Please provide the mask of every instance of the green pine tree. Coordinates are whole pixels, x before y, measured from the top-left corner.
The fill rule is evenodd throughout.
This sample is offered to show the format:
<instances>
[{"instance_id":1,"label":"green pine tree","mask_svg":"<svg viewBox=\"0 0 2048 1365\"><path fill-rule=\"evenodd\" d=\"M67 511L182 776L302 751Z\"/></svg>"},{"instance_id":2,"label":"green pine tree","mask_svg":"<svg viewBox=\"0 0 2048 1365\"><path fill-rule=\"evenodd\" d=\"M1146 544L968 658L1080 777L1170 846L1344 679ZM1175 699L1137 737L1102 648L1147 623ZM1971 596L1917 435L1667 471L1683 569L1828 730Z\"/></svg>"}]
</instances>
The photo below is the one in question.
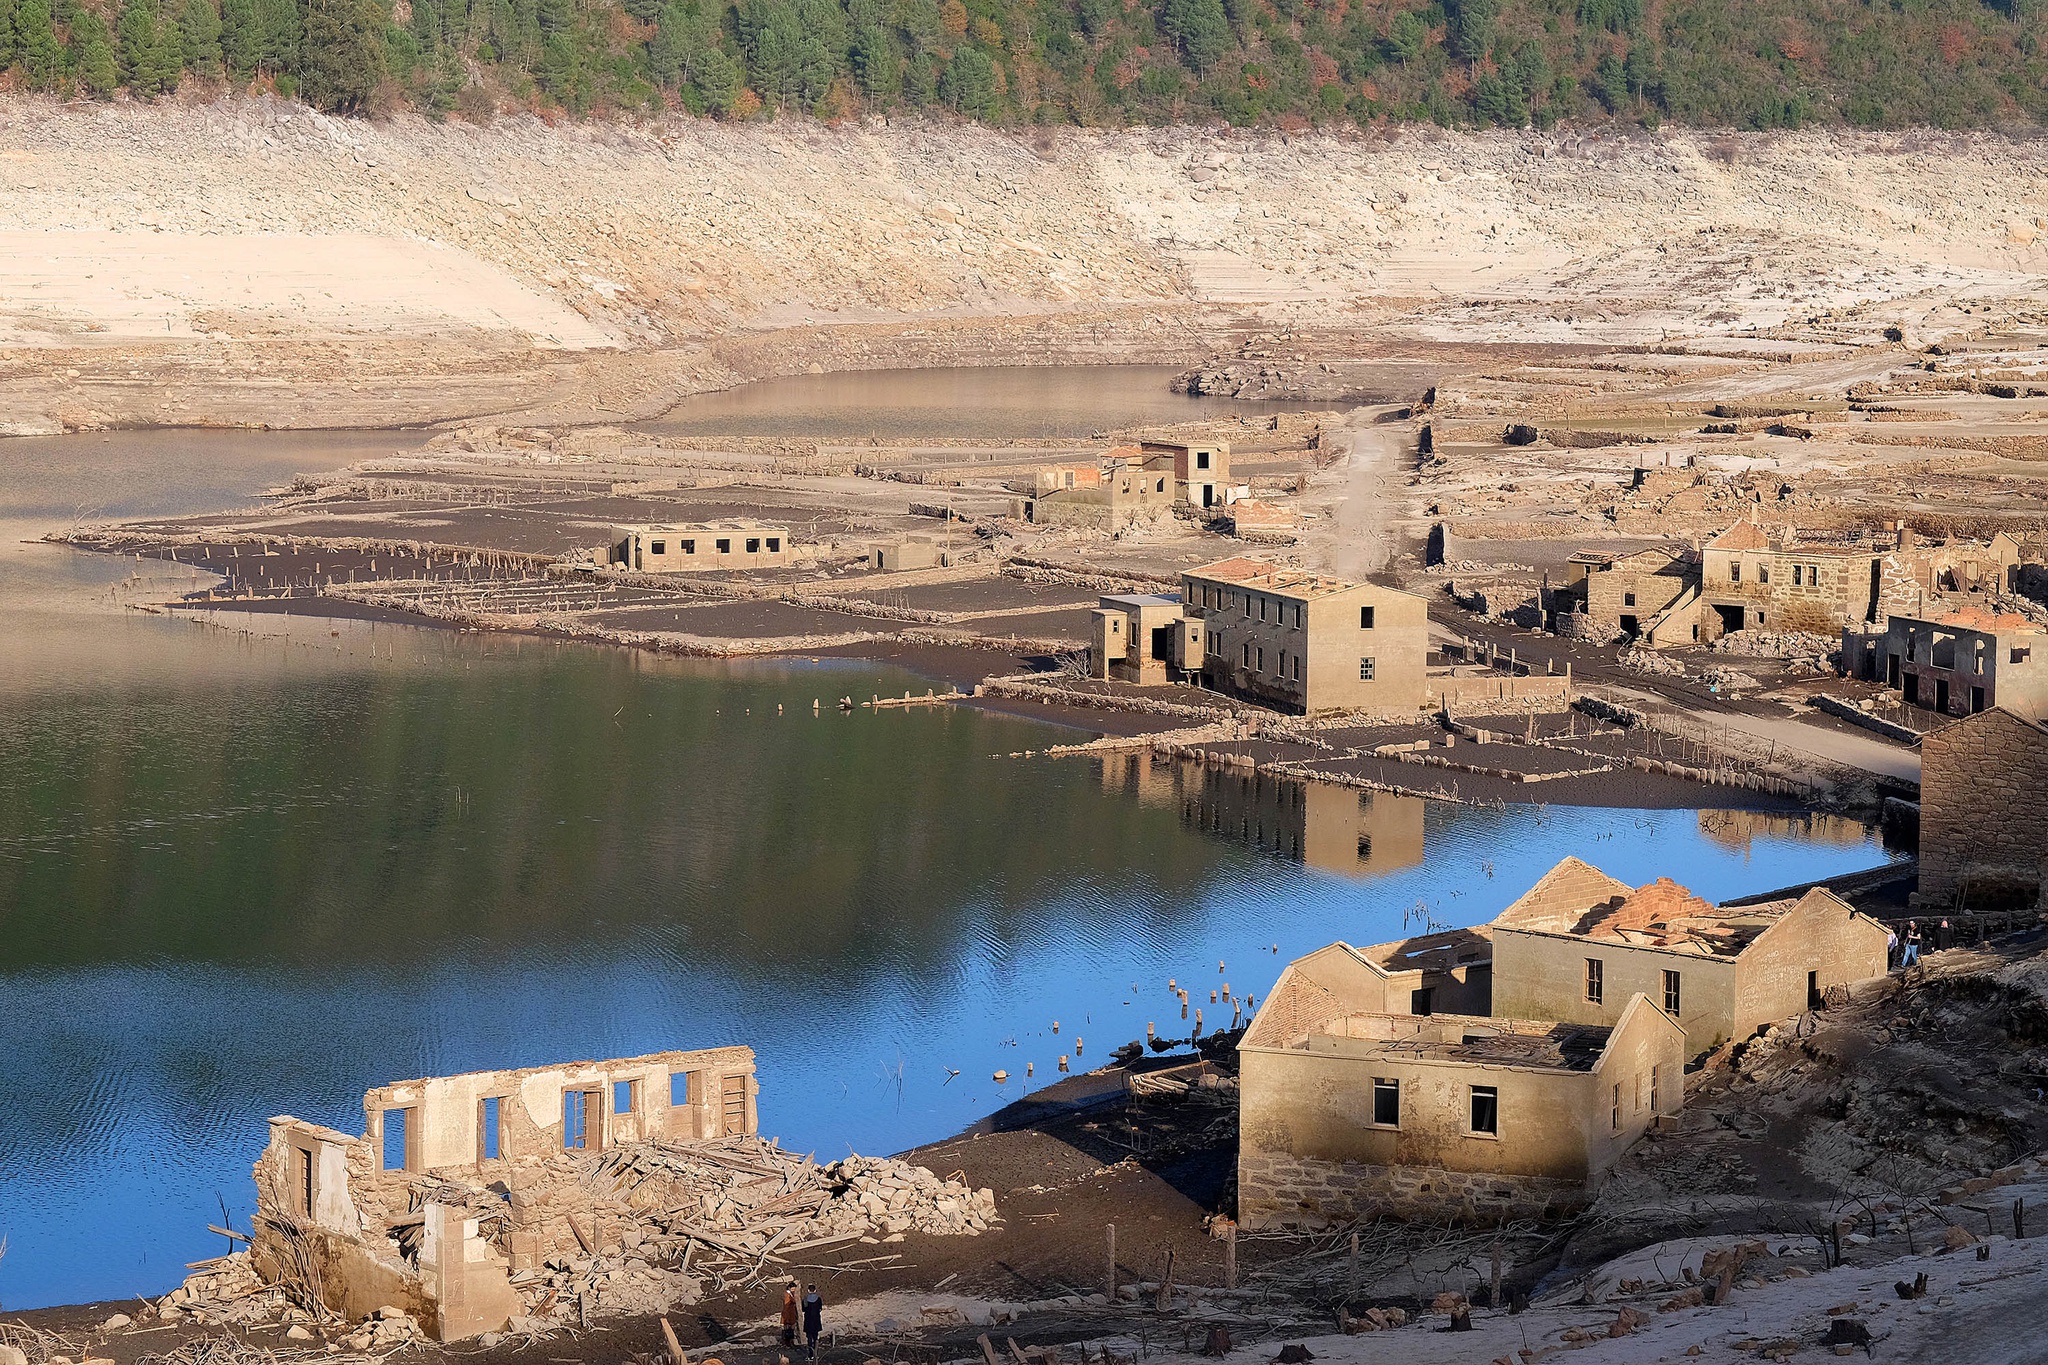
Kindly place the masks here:
<instances>
[{"instance_id":1,"label":"green pine tree","mask_svg":"<svg viewBox=\"0 0 2048 1365\"><path fill-rule=\"evenodd\" d=\"M263 30L253 0L221 0L221 40L224 60L230 73L238 80L247 80L253 76L261 63L263 48Z\"/></svg>"},{"instance_id":2,"label":"green pine tree","mask_svg":"<svg viewBox=\"0 0 2048 1365\"><path fill-rule=\"evenodd\" d=\"M300 75L304 97L317 108L336 113L360 113L385 73L379 33L383 18L374 0L308 0Z\"/></svg>"},{"instance_id":3,"label":"green pine tree","mask_svg":"<svg viewBox=\"0 0 2048 1365\"><path fill-rule=\"evenodd\" d=\"M302 25L297 0L253 0L262 36L262 46L258 65L261 70L274 74L293 73L300 64Z\"/></svg>"},{"instance_id":4,"label":"green pine tree","mask_svg":"<svg viewBox=\"0 0 2048 1365\"><path fill-rule=\"evenodd\" d=\"M0 72L4 72L14 61L16 47L14 25L14 17L18 6L16 0L0 0Z\"/></svg>"},{"instance_id":5,"label":"green pine tree","mask_svg":"<svg viewBox=\"0 0 2048 1365\"><path fill-rule=\"evenodd\" d=\"M136 96L147 98L160 93L158 56L159 36L154 0L127 0L117 20L117 62L120 81Z\"/></svg>"},{"instance_id":6,"label":"green pine tree","mask_svg":"<svg viewBox=\"0 0 2048 1365\"><path fill-rule=\"evenodd\" d=\"M14 16L15 59L31 89L46 90L53 86L62 70L63 54L55 33L50 0L20 0Z\"/></svg>"},{"instance_id":7,"label":"green pine tree","mask_svg":"<svg viewBox=\"0 0 2048 1365\"><path fill-rule=\"evenodd\" d=\"M178 25L183 46L183 63L186 69L204 78L215 79L222 74L223 62L221 17L212 0L186 0Z\"/></svg>"},{"instance_id":8,"label":"green pine tree","mask_svg":"<svg viewBox=\"0 0 2048 1365\"><path fill-rule=\"evenodd\" d=\"M111 97L119 83L119 75L112 42L104 23L95 12L85 11L69 27L71 65L80 86L92 96L103 99Z\"/></svg>"}]
</instances>

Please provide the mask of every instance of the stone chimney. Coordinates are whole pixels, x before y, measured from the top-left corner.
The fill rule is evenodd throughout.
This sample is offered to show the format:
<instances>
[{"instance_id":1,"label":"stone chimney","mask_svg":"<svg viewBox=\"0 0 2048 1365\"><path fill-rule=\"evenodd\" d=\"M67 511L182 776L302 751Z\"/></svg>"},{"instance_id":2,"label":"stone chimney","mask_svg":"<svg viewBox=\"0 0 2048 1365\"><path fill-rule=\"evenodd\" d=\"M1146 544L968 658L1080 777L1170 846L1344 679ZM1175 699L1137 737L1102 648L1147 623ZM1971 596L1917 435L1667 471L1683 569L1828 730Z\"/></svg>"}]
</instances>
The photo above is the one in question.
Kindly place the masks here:
<instances>
[{"instance_id":1,"label":"stone chimney","mask_svg":"<svg viewBox=\"0 0 2048 1365\"><path fill-rule=\"evenodd\" d=\"M1913 548L1915 541L1915 535L1913 529L1904 523L1900 523L1897 530L1897 548L1902 551L1907 551Z\"/></svg>"}]
</instances>

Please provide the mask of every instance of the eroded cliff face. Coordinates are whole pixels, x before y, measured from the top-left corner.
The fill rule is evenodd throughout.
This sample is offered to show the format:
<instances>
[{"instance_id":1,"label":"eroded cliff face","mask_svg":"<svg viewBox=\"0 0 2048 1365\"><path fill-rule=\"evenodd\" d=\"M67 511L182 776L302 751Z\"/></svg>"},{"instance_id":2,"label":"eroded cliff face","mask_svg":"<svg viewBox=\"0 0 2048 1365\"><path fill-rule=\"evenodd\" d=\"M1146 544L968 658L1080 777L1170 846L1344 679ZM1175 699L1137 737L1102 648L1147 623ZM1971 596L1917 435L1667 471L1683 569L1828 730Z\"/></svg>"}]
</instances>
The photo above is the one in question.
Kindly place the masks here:
<instances>
[{"instance_id":1,"label":"eroded cliff face","mask_svg":"<svg viewBox=\"0 0 2048 1365\"><path fill-rule=\"evenodd\" d=\"M0 419L15 431L142 422L364 424L524 409L557 421L656 412L680 395L768 374L892 364L1201 358L1233 349L1240 325L1371 336L1377 345L1511 342L1604 345L1765 328L1917 327L1958 294L2005 313L2037 303L2048 151L1991 136L1450 134L1431 129L1378 137L1176 130L999 132L971 125L659 122L634 125L333 120L275 100L86 107L17 98L0 104Z\"/></svg>"}]
</instances>

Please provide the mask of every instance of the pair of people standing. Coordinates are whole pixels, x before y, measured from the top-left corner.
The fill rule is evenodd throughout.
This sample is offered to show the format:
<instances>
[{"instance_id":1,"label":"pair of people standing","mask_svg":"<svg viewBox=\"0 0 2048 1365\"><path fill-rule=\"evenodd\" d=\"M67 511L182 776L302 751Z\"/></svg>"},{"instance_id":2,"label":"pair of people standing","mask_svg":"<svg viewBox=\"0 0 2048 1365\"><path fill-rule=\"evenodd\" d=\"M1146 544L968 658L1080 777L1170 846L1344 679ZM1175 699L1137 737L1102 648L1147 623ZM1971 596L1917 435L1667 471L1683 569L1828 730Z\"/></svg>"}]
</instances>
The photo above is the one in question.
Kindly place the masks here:
<instances>
[{"instance_id":1,"label":"pair of people standing","mask_svg":"<svg viewBox=\"0 0 2048 1365\"><path fill-rule=\"evenodd\" d=\"M822 1298L815 1283L808 1285L804 1294L800 1298L797 1283L792 1280L787 1286L782 1304L782 1342L785 1347L794 1347L800 1321L809 1358L816 1358L818 1342L822 1334Z\"/></svg>"}]
</instances>

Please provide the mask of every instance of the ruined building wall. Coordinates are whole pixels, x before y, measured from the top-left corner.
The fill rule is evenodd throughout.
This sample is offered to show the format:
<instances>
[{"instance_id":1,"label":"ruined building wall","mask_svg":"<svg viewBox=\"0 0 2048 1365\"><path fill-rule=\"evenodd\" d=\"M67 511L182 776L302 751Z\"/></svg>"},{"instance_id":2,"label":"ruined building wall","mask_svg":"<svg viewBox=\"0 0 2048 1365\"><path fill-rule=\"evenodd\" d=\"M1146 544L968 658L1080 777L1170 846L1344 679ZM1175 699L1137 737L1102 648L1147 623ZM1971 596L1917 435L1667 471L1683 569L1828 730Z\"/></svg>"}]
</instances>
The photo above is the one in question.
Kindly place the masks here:
<instances>
[{"instance_id":1,"label":"ruined building wall","mask_svg":"<svg viewBox=\"0 0 2048 1365\"><path fill-rule=\"evenodd\" d=\"M1493 1014L1501 1016L1558 1020L1572 1023L1613 1025L1636 992L1662 1007L1665 970L1676 971L1680 977L1679 1021L1690 1055L1706 1051L1731 1037L1736 1005L1736 961L1629 945L1619 942L1495 927L1494 934ZM1602 967L1602 1000L1598 1003L1587 1000L1587 960L1598 960Z\"/></svg>"},{"instance_id":2,"label":"ruined building wall","mask_svg":"<svg viewBox=\"0 0 2048 1365\"><path fill-rule=\"evenodd\" d=\"M1733 1039L1748 1038L1764 1025L1796 1015L1809 1008L1809 985L1818 990L1884 975L1887 969L1887 928L1859 914L1831 892L1813 889L1751 943L1738 960Z\"/></svg>"},{"instance_id":3,"label":"ruined building wall","mask_svg":"<svg viewBox=\"0 0 2048 1365\"><path fill-rule=\"evenodd\" d=\"M1585 1137L1594 1079L1587 1074L1281 1048L1245 1048L1241 1051L1239 1217L1249 1228L1283 1222L1306 1213L1336 1218L1379 1214L1443 1217L1446 1195L1482 1215L1584 1201L1591 1171ZM1499 1089L1499 1134L1491 1137L1467 1132L1472 1085ZM1377 1077L1401 1082L1401 1125L1394 1128L1373 1125L1373 1082Z\"/></svg>"},{"instance_id":4,"label":"ruined building wall","mask_svg":"<svg viewBox=\"0 0 2048 1365\"><path fill-rule=\"evenodd\" d=\"M1952 905L1959 894L1982 905L1995 898L2028 902L2043 896L2043 865L2048 853L2048 730L2001 710L1991 710L1928 734L1922 741L1922 766L1919 898L1932 907Z\"/></svg>"}]
</instances>

